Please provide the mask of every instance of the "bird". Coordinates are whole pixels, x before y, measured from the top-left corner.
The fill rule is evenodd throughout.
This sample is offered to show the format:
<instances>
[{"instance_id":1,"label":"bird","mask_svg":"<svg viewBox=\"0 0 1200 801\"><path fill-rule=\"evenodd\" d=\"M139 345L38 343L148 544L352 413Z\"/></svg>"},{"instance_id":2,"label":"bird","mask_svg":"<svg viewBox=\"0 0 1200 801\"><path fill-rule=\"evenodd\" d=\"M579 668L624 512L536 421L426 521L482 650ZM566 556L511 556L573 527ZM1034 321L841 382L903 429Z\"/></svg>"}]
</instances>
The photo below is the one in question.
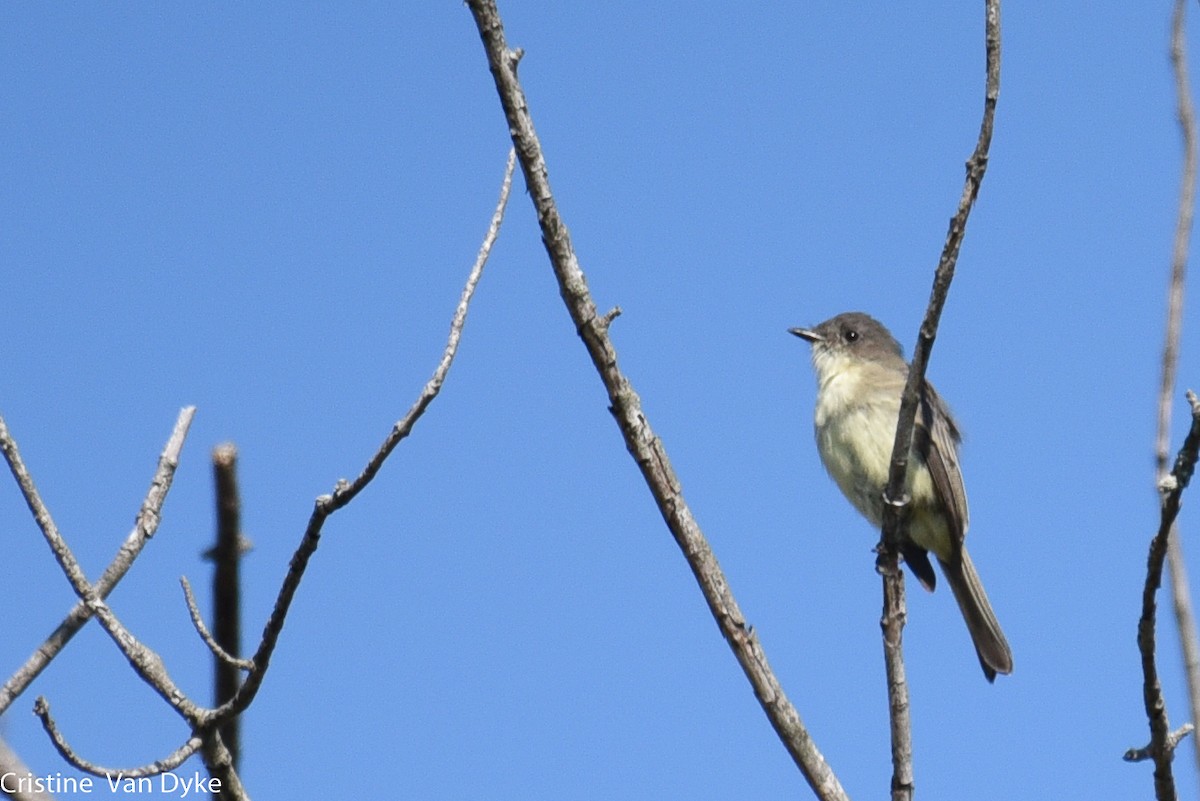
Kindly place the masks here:
<instances>
[{"instance_id":1,"label":"bird","mask_svg":"<svg viewBox=\"0 0 1200 801\"><path fill-rule=\"evenodd\" d=\"M823 465L850 503L876 528L882 525L884 499L902 394L909 368L899 344L883 324L863 312L845 312L810 328L790 328L789 332L809 342L818 388L814 417L816 441ZM957 455L961 437L957 422L932 385L925 381L918 404L906 489L911 502L907 530L899 547L904 562L923 587L932 593L938 583L928 555L932 552L961 611L986 679L993 683L997 674L1012 673L1013 655L964 543L969 523L966 493Z\"/></svg>"}]
</instances>

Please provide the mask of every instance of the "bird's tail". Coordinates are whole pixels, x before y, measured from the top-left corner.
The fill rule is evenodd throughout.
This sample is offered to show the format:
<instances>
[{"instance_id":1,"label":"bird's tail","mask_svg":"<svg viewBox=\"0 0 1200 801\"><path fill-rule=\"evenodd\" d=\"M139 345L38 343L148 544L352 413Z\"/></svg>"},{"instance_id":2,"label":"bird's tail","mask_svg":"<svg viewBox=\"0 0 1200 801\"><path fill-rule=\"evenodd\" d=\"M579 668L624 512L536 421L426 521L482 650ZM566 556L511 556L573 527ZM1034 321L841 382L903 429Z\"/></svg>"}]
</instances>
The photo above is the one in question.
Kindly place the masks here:
<instances>
[{"instance_id":1,"label":"bird's tail","mask_svg":"<svg viewBox=\"0 0 1200 801\"><path fill-rule=\"evenodd\" d=\"M962 613L988 682L994 681L996 674L1010 674L1013 667L1012 653L990 604L978 575L964 546L954 561L949 562L939 559L942 570Z\"/></svg>"}]
</instances>

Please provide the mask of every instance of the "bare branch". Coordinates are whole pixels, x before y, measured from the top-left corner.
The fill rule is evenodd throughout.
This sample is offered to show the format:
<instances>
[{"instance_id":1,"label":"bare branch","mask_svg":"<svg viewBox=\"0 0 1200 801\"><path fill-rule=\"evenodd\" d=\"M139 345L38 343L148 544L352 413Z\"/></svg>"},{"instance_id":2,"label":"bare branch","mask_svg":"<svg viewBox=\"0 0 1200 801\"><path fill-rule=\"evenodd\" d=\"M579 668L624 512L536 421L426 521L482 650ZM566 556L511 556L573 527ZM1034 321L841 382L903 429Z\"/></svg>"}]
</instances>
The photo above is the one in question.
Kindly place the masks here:
<instances>
[{"instance_id":1,"label":"bare branch","mask_svg":"<svg viewBox=\"0 0 1200 801\"><path fill-rule=\"evenodd\" d=\"M132 532L96 585L90 584L55 524L20 456L16 443L0 417L0 447L35 519L80 601L51 637L4 686L4 705L9 705L28 685L91 616L96 616L138 674L192 725L194 731L201 730L208 714L189 700L171 680L159 656L136 640L102 600L128 570L135 558L158 527L162 506L169 491L184 439L195 412L194 406L182 410L171 437L159 461L159 465ZM91 764L74 755L49 715L49 704L40 697L34 709L63 757L82 770L104 775L106 769ZM197 751L202 741L195 734L180 750L140 771L160 772L172 769ZM215 731L208 736L219 738Z\"/></svg>"},{"instance_id":2,"label":"bare branch","mask_svg":"<svg viewBox=\"0 0 1200 801\"><path fill-rule=\"evenodd\" d=\"M209 631L204 621L187 578L182 576L180 580L185 597L185 602L195 628L216 659L225 664L239 670L252 670L254 666L253 660L237 658L231 655L222 648Z\"/></svg>"},{"instance_id":3,"label":"bare branch","mask_svg":"<svg viewBox=\"0 0 1200 801\"><path fill-rule=\"evenodd\" d=\"M568 229L558 213L548 179L546 163L516 71L518 56L506 44L502 22L494 0L467 0L480 34L537 216L548 255L567 309L608 393L612 413L666 523L688 561L711 612L751 684L767 716L815 793L822 799L846 798L845 792L810 737L799 716L771 670L757 638L745 620L712 551L686 503L662 443L651 428L632 385L618 367L617 355L607 331L613 317L598 313L573 250Z\"/></svg>"},{"instance_id":4,"label":"bare branch","mask_svg":"<svg viewBox=\"0 0 1200 801\"><path fill-rule=\"evenodd\" d=\"M84 596L89 607L104 629L120 650L137 675L146 683L170 706L194 727L204 726L208 712L191 700L171 678L161 657L152 649L143 644L129 631L105 602L96 596L91 586L85 583L82 587L72 582L76 592ZM74 562L74 555L66 548L65 553Z\"/></svg>"},{"instance_id":5,"label":"bare branch","mask_svg":"<svg viewBox=\"0 0 1200 801\"><path fill-rule=\"evenodd\" d=\"M239 713L251 703L261 685L290 607L310 559L317 549L322 528L327 518L350 502L376 475L386 459L413 426L440 391L458 349L470 301L499 232L510 191L515 165L515 154L510 150L499 199L476 260L465 285L451 323L449 336L443 355L432 376L407 414L395 424L379 449L354 482L339 480L333 493L318 497L302 540L292 558L271 614L265 626L260 643L252 659L255 669L250 672L234 697L212 713L212 720L219 722Z\"/></svg>"},{"instance_id":6,"label":"bare branch","mask_svg":"<svg viewBox=\"0 0 1200 801\"><path fill-rule=\"evenodd\" d=\"M902 540L910 500L906 494L908 458L913 443L915 416L929 358L970 215L986 170L1000 85L1001 43L1000 0L985 0L985 30L986 80L983 116L975 149L966 163L966 180L956 213L951 219L948 233L935 274L930 300L921 326L901 404L884 506L884 517L877 565L884 582L885 609L890 606L889 598L903 598L903 575L899 568L899 544ZM911 730L907 720L908 700L902 661L902 632L905 614L884 614L884 641L888 672L889 708L892 712L893 799L911 799L913 790Z\"/></svg>"},{"instance_id":7,"label":"bare branch","mask_svg":"<svg viewBox=\"0 0 1200 801\"><path fill-rule=\"evenodd\" d=\"M600 323L605 329L609 328L614 320L622 314L622 310L619 306L615 306L600 318Z\"/></svg>"},{"instance_id":8,"label":"bare branch","mask_svg":"<svg viewBox=\"0 0 1200 801\"><path fill-rule=\"evenodd\" d=\"M893 767L891 793L893 798L911 798L914 787L910 708L902 649L902 634L906 621L905 584L897 559L889 567L896 575L883 574L884 606L880 624L883 631L885 666L888 691L891 755Z\"/></svg>"},{"instance_id":9,"label":"bare branch","mask_svg":"<svg viewBox=\"0 0 1200 801\"><path fill-rule=\"evenodd\" d=\"M249 706L262 682L290 604L309 559L315 551L324 519L346 504L369 483L395 445L403 438L440 390L457 349L469 303L499 229L515 166L515 156L510 153L500 200L476 262L469 277L452 322L449 341L439 365L413 408L397 425L356 482L339 481L333 495L319 497L304 537L296 552L255 658L249 661L251 673L232 698L213 711L197 706L172 682L159 655L139 642L120 622L88 582L71 551L58 532L19 461L14 444L4 428L0 428L0 445L14 454L9 463L20 465L21 471L13 468L50 546L76 592L126 656L136 673L189 723L193 731L185 758L200 749L213 781L219 783L224 796L238 799L247 797L235 769L233 756L221 737L219 727ZM60 752L82 770L93 770L93 766L73 755L49 715L49 705L39 697L37 711ZM183 583L194 622L214 652L228 656L206 631L187 582ZM165 759L139 771L162 771Z\"/></svg>"},{"instance_id":10,"label":"bare branch","mask_svg":"<svg viewBox=\"0 0 1200 801\"><path fill-rule=\"evenodd\" d=\"M1170 425L1182 324L1182 312L1190 236L1193 225L1197 163L1197 149L1195 116L1191 99L1186 57L1185 0L1175 0L1170 57L1176 81L1177 115L1184 147L1184 159L1181 178L1179 208L1174 243L1168 297L1168 305L1161 364L1156 443L1156 471L1160 477L1168 471Z\"/></svg>"},{"instance_id":11,"label":"bare branch","mask_svg":"<svg viewBox=\"0 0 1200 801\"><path fill-rule=\"evenodd\" d=\"M163 505L171 486L185 439L195 413L195 407L187 407L181 410L171 435L160 458L148 492L137 517L134 527L97 583L95 589L100 598L106 598L129 569L145 545L157 530ZM56 629L0 689L0 713L4 712L41 672L90 618L92 613L82 599L72 609ZM36 499L36 506L41 506L41 502L4 421L0 416L0 448L20 486L24 476L30 488L25 501L30 504L30 496Z\"/></svg>"},{"instance_id":12,"label":"bare branch","mask_svg":"<svg viewBox=\"0 0 1200 801\"><path fill-rule=\"evenodd\" d=\"M1179 207L1173 250L1162 358L1156 434L1156 479L1161 481L1167 471L1170 428L1182 325L1182 312L1187 263L1194 212L1197 163L1197 134L1186 59L1186 0L1176 0L1173 12L1170 57L1174 75L1177 100L1177 114L1183 145ZM1175 617L1180 636L1192 720L1200 719L1200 642L1192 609L1188 578L1179 532L1175 531L1169 536L1167 558ZM1200 739L1193 739L1193 757L1200 770Z\"/></svg>"},{"instance_id":13,"label":"bare branch","mask_svg":"<svg viewBox=\"0 0 1200 801\"><path fill-rule=\"evenodd\" d=\"M1177 456L1171 473L1160 482L1162 497L1160 526L1150 545L1145 585L1143 590L1142 609L1137 636L1143 671L1143 698L1152 738L1147 748L1155 763L1154 778L1156 798L1160 801L1169 801L1177 798L1172 771L1173 747L1170 738L1170 729L1156 663L1156 594L1161 584L1161 578L1169 537L1180 509L1182 493L1190 481L1200 454L1200 401L1194 392L1188 391L1187 396L1192 412L1192 425Z\"/></svg>"},{"instance_id":14,"label":"bare branch","mask_svg":"<svg viewBox=\"0 0 1200 801\"><path fill-rule=\"evenodd\" d=\"M1166 745L1169 750L1175 749L1181 740L1193 732L1195 727L1191 723L1187 723L1168 735ZM1148 745L1141 748L1127 750L1122 759L1128 762L1138 762L1152 759L1152 745Z\"/></svg>"},{"instance_id":15,"label":"bare branch","mask_svg":"<svg viewBox=\"0 0 1200 801\"><path fill-rule=\"evenodd\" d=\"M202 755L213 782L220 782L219 793L223 801L249 801L249 796L242 783L233 762L232 756L222 739L219 730L215 729L208 733L202 746ZM213 790L219 791L214 785Z\"/></svg>"},{"instance_id":16,"label":"bare branch","mask_svg":"<svg viewBox=\"0 0 1200 801\"><path fill-rule=\"evenodd\" d=\"M1172 593L1172 605L1179 634L1186 681L1188 689L1189 705L1192 720L1200 719L1200 640L1197 635L1196 621L1192 606L1189 579L1178 528L1173 527L1167 543L1167 565ZM1200 769L1200 740L1193 738L1193 756Z\"/></svg>"},{"instance_id":17,"label":"bare branch","mask_svg":"<svg viewBox=\"0 0 1200 801\"><path fill-rule=\"evenodd\" d=\"M483 242L464 288L451 323L449 336L442 358L433 375L405 416L393 426L392 431L358 477L349 485L338 488L333 497L331 512L347 504L371 481L387 458L402 439L408 435L413 426L440 391L457 351L470 302L500 230L510 192L515 165L515 152L510 149L499 199Z\"/></svg>"},{"instance_id":18,"label":"bare branch","mask_svg":"<svg viewBox=\"0 0 1200 801\"><path fill-rule=\"evenodd\" d=\"M75 753L59 730L50 713L50 705L42 696L35 701L34 712L41 720L44 728L63 759L81 771L97 776L112 777L120 776L133 779L152 776L173 770L199 751L202 744L201 737L193 736L168 756L149 765L129 769L104 767L83 759Z\"/></svg>"},{"instance_id":19,"label":"bare branch","mask_svg":"<svg viewBox=\"0 0 1200 801\"><path fill-rule=\"evenodd\" d=\"M976 148L966 164L967 176L957 211L951 220L946 240L935 274L930 300L919 333L903 395L887 490L888 502L885 507L882 543L891 551L899 540L901 517L908 513L905 493L908 459L912 446L916 409L929 357L965 233L966 225L986 170L999 88L1000 66L1000 0L986 0L986 44L987 76L983 118Z\"/></svg>"},{"instance_id":20,"label":"bare branch","mask_svg":"<svg viewBox=\"0 0 1200 801\"><path fill-rule=\"evenodd\" d=\"M198 629L214 652L214 708L233 698L241 682L241 670L254 663L236 658L241 652L241 598L240 561L248 546L241 534L241 505L237 477L237 449L232 443L226 443L214 449L212 456L217 518L216 544L208 553L214 565L212 583L215 637L208 637L186 582L184 588ZM221 738L228 749L235 769L240 763L240 725L238 716L232 716L221 726Z\"/></svg>"},{"instance_id":21,"label":"bare branch","mask_svg":"<svg viewBox=\"0 0 1200 801\"><path fill-rule=\"evenodd\" d=\"M158 655L143 645L123 626L87 579L80 565L55 524L20 456L16 443L0 419L0 445L29 507L55 557L75 592L121 650L137 674L155 689L163 699L190 721L199 722L201 711L174 685Z\"/></svg>"},{"instance_id":22,"label":"bare branch","mask_svg":"<svg viewBox=\"0 0 1200 801\"><path fill-rule=\"evenodd\" d=\"M161 507L178 459L182 441L195 409L185 409L165 452L134 531L98 584L92 586L57 528L19 454L15 441L0 417L0 447L42 533L81 602L82 613L72 613L43 649L5 685L7 707L88 617L95 615L141 678L190 723L194 735L183 748L153 765L121 773L128 777L146 776L173 768L200 749L212 777L229 797L245 798L232 756L217 728L250 704L260 685L289 606L309 558L315 550L324 519L346 504L371 481L386 459L440 391L458 347L469 303L499 231L510 190L516 155L510 152L498 205L452 321L448 344L434 374L407 415L401 420L355 482L339 481L333 495L319 497L307 531L294 559L254 660L234 660L207 632L186 579L183 586L194 623L216 655L252 671L247 682L217 710L206 710L193 703L171 680L159 655L142 644L127 630L104 601L104 595L119 580L146 541L156 531ZM40 697L35 709L62 756L82 770L103 774L118 773L86 762L73 753L50 716L48 703Z\"/></svg>"},{"instance_id":23,"label":"bare branch","mask_svg":"<svg viewBox=\"0 0 1200 801\"><path fill-rule=\"evenodd\" d=\"M32 772L19 756L4 740L0 738L0 776L22 777L33 776ZM55 796L48 792L39 791L35 788L23 789L18 781L16 788L1 792L6 792L6 797L13 801L55 801ZM9 783L8 787L12 788L12 783Z\"/></svg>"}]
</instances>

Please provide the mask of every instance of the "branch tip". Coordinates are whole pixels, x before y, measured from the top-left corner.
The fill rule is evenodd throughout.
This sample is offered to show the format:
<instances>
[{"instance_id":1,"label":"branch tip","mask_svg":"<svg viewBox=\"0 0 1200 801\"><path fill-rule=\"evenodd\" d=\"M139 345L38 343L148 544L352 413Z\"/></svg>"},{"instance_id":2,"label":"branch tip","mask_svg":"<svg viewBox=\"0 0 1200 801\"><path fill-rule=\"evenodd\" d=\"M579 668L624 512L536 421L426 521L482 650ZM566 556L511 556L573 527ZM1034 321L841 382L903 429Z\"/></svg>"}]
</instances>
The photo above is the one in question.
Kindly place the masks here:
<instances>
[{"instance_id":1,"label":"branch tip","mask_svg":"<svg viewBox=\"0 0 1200 801\"><path fill-rule=\"evenodd\" d=\"M208 719L210 725L217 726L247 708L253 701L261 685L294 598L311 558L318 546L323 526L328 517L351 502L375 477L391 453L410 432L417 421L440 392L458 349L470 304L494 244L498 238L510 192L517 159L514 147L509 151L498 199L475 261L468 275L450 323L450 329L442 355L431 376L404 417L394 424L382 443L353 482L339 478L332 493L318 496L302 539L294 551L289 568L277 593L274 605L253 656L249 661L253 667L233 697L211 712Z\"/></svg>"},{"instance_id":2,"label":"branch tip","mask_svg":"<svg viewBox=\"0 0 1200 801\"><path fill-rule=\"evenodd\" d=\"M602 316L599 321L601 326L606 330L610 327L613 321L622 314L622 310L619 306L615 306Z\"/></svg>"},{"instance_id":3,"label":"branch tip","mask_svg":"<svg viewBox=\"0 0 1200 801\"><path fill-rule=\"evenodd\" d=\"M213 655L222 662L244 671L250 671L254 669L254 662L249 659L241 659L233 656L223 649L207 628L186 576L179 578L183 590L187 607L194 627Z\"/></svg>"},{"instance_id":4,"label":"branch tip","mask_svg":"<svg viewBox=\"0 0 1200 801\"><path fill-rule=\"evenodd\" d=\"M1195 726L1191 723L1187 723L1167 735L1164 744L1167 753L1173 752L1182 740L1194 731ZM1140 762L1149 760L1153 758L1153 743L1139 748L1131 748L1124 753L1122 759L1127 762Z\"/></svg>"}]
</instances>

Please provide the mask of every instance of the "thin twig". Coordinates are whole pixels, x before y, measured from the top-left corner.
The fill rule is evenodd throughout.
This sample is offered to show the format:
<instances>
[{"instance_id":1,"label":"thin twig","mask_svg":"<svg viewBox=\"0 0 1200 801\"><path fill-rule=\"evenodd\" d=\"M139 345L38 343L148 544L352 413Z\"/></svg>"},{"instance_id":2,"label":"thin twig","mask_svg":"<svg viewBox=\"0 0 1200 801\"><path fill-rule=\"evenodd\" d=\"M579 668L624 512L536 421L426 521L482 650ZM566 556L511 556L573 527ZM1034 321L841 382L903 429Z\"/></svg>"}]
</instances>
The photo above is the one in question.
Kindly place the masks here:
<instances>
[{"instance_id":1,"label":"thin twig","mask_svg":"<svg viewBox=\"0 0 1200 801\"><path fill-rule=\"evenodd\" d=\"M886 494L878 564L885 586L885 595L904 597L902 586L887 588L887 584L902 585L898 546L901 541L908 511L907 484L908 457L912 447L916 411L929 358L970 215L986 170L1000 85L1001 45L1000 0L985 0L986 83L983 116L975 149L966 163L966 179L957 210L952 219L935 275L929 303L921 326L901 404ZM908 702L902 662L902 629L905 618L903 614L885 615L884 640L888 679L889 707L893 712L891 724L893 764L892 799L911 799L913 791L911 730L907 716Z\"/></svg>"},{"instance_id":2,"label":"thin twig","mask_svg":"<svg viewBox=\"0 0 1200 801\"><path fill-rule=\"evenodd\" d=\"M195 629L207 646L217 661L234 669L247 671L255 668L252 660L238 658L229 654L216 640L205 624L189 582L186 577L181 577L180 581L185 597L185 601Z\"/></svg>"},{"instance_id":3,"label":"thin twig","mask_svg":"<svg viewBox=\"0 0 1200 801\"><path fill-rule=\"evenodd\" d=\"M81 771L97 776L129 778L133 779L152 776L173 770L199 751L202 743L201 737L193 736L168 756L151 764L130 769L105 767L80 758L70 746L58 728L50 713L50 705L42 696L35 701L34 711L41 721L52 742L63 759Z\"/></svg>"},{"instance_id":4,"label":"thin twig","mask_svg":"<svg viewBox=\"0 0 1200 801\"><path fill-rule=\"evenodd\" d=\"M666 523L685 556L718 625L742 667L770 721L816 794L823 799L846 799L845 792L813 742L796 711L771 670L757 638L747 624L712 551L686 503L662 442L651 428L634 389L619 367L616 353L607 331L613 317L598 313L573 250L568 229L558 213L548 179L546 163L516 71L519 55L506 44L502 22L494 0L467 0L480 35L537 216L542 236L564 303L609 395L610 409Z\"/></svg>"},{"instance_id":5,"label":"thin twig","mask_svg":"<svg viewBox=\"0 0 1200 801\"><path fill-rule=\"evenodd\" d=\"M130 568L142 549L156 532L161 518L161 510L171 486L185 439L195 413L195 407L186 407L181 410L171 435L159 459L155 473L132 530L94 587L100 598L106 598ZM0 715L21 694L92 616L87 604L80 600L52 633L0 689ZM34 498L38 495L2 417L0 417L0 448L20 486L25 476Z\"/></svg>"},{"instance_id":6,"label":"thin twig","mask_svg":"<svg viewBox=\"0 0 1200 801\"><path fill-rule=\"evenodd\" d=\"M457 352L470 302L499 232L510 192L515 165L515 153L510 150L499 199L476 260L465 285L451 323L449 336L443 355L432 376L407 414L395 424L379 449L354 482L339 481L333 493L318 497L300 545L294 553L272 611L252 660L256 667L247 676L234 698L213 712L213 720L219 722L239 713L250 704L260 687L292 602L310 559L317 549L323 525L328 517L347 504L370 483L392 451L410 432L413 426L440 391Z\"/></svg>"},{"instance_id":7,"label":"thin twig","mask_svg":"<svg viewBox=\"0 0 1200 801\"><path fill-rule=\"evenodd\" d=\"M1182 493L1190 481L1200 454L1200 399L1190 390L1187 394L1192 414L1192 424L1170 474L1160 482L1161 502L1161 516L1159 528L1150 545L1137 637L1143 672L1143 699L1151 734L1148 750L1155 763L1154 778L1156 798L1160 801L1172 801L1177 797L1171 762L1174 754L1169 739L1170 727L1156 664L1156 594L1161 584L1161 578L1169 537L1180 509Z\"/></svg>"},{"instance_id":8,"label":"thin twig","mask_svg":"<svg viewBox=\"0 0 1200 801\"><path fill-rule=\"evenodd\" d=\"M349 484L338 488L333 497L331 512L347 504L372 480L399 442L408 435L413 426L440 391L458 348L470 302L500 230L511 188L516 156L515 151L510 148L499 199L483 242L464 288L451 323L449 337L442 358L433 375L413 405L402 419L395 424L391 432L357 478Z\"/></svg>"},{"instance_id":9,"label":"thin twig","mask_svg":"<svg viewBox=\"0 0 1200 801\"><path fill-rule=\"evenodd\" d=\"M1123 757L1126 762L1138 762L1153 759L1153 752L1152 743L1140 748L1127 750ZM1194 727L1192 723L1187 723L1168 735L1166 745L1169 750L1175 749L1180 741L1194 731Z\"/></svg>"},{"instance_id":10,"label":"thin twig","mask_svg":"<svg viewBox=\"0 0 1200 801\"><path fill-rule=\"evenodd\" d=\"M1187 263L1194 212L1197 165L1197 134L1186 58L1186 0L1176 0L1173 13L1170 58L1174 74L1177 100L1177 116L1183 144L1183 155L1178 216L1174 242L1162 356L1156 439L1156 480L1161 481L1167 472L1170 429L1182 326L1182 313ZM1200 646L1191 601L1187 571L1178 530L1173 530L1168 539L1168 565L1175 618L1180 637L1192 720L1200 719ZM1200 739L1193 738L1193 757L1200 771Z\"/></svg>"},{"instance_id":11,"label":"thin twig","mask_svg":"<svg viewBox=\"0 0 1200 801\"><path fill-rule=\"evenodd\" d=\"M1177 100L1177 116L1183 141L1184 155L1180 188L1179 208L1173 250L1159 388L1156 445L1156 473L1160 478L1168 471L1170 427L1182 324L1182 312L1190 238L1193 225L1197 164L1197 140L1194 111L1191 99L1186 56L1185 0L1175 0L1170 57L1175 76Z\"/></svg>"}]
</instances>

